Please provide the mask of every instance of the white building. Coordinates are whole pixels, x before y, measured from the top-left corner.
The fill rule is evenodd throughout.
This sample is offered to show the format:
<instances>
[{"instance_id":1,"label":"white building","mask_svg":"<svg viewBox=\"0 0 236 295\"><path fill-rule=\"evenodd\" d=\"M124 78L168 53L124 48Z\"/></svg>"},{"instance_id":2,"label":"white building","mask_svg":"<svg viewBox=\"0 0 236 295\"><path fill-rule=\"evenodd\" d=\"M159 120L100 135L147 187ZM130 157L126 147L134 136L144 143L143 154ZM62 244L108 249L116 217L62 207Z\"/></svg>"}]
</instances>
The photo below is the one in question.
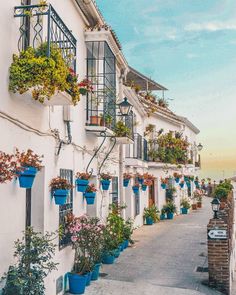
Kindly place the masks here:
<instances>
[{"instance_id":1,"label":"white building","mask_svg":"<svg viewBox=\"0 0 236 295\"><path fill-rule=\"evenodd\" d=\"M26 218L31 217L31 225L37 230L43 232L57 230L64 220L65 214L72 211L76 216L86 213L106 219L109 204L118 199L128 205L124 216L134 218L136 227L143 224L143 208L155 203L160 210L165 202L165 191L160 188L160 177L172 174L176 171L188 174L196 174L198 169L195 164L199 162L196 147L198 130L187 119L176 115L166 108L159 108L148 117L148 104L129 87L122 83L131 78L141 85L141 90L165 91L164 87L146 77L130 67L122 53L120 44L114 32L107 26L101 14L92 0L87 4L83 0L50 1L51 6L44 8L44 16L37 20L36 12L41 12L37 6L28 8L32 13L30 24L31 29L27 30L26 4L37 4L39 1L24 1L10 0L1 2L1 34L3 42L1 47L0 66L1 78L0 83L1 95L0 118L0 150L12 154L16 147L20 150L32 149L35 153L44 155L43 167L37 175L31 191L20 188L17 180L0 186L2 209L0 219L0 253L4 253L0 258L0 276L5 272L13 261L13 242L21 236L26 224ZM39 46L40 41L61 44L69 49L74 58L73 65L81 80L86 77L94 80L95 97L99 102L94 102L94 98L81 96L81 101L75 106L71 106L71 96L59 93L48 103L42 104L33 100L30 93L21 94L8 92L9 68L12 62L12 55L18 53L27 45ZM191 152L192 164L184 165L180 168L175 165L153 162L148 160L148 143L144 136L146 128L150 124L154 125L157 132L162 127L165 131L181 131L191 144ZM66 206L56 206L50 194L49 185L51 179L59 175L74 183L75 172L92 171L92 182L99 186L99 173L108 171L114 175L109 192L98 191L95 205L87 206L81 193L72 190ZM71 268L73 263L73 252L62 239L56 253L55 260L60 263L57 272L53 272L46 280L46 294L51 295L56 294L56 285ZM122 101L125 95L133 106L133 114L124 121L133 129L131 139L118 140L109 156L105 159L114 143L112 130L116 119L120 119L115 101ZM131 186L123 189L122 176L124 171L135 172L148 172L156 176L153 185L145 192L141 192L139 198L134 196ZM90 123L100 115L104 118L107 114L113 118L110 126L95 126ZM186 195L186 190L179 190L176 202L179 208L180 195ZM31 210L26 209L26 201L31 197ZM95 152L104 139L104 144L93 159ZM22 3L23 7L14 8ZM136 121L133 125L133 115ZM112 91L104 91L108 88Z\"/></svg>"}]
</instances>

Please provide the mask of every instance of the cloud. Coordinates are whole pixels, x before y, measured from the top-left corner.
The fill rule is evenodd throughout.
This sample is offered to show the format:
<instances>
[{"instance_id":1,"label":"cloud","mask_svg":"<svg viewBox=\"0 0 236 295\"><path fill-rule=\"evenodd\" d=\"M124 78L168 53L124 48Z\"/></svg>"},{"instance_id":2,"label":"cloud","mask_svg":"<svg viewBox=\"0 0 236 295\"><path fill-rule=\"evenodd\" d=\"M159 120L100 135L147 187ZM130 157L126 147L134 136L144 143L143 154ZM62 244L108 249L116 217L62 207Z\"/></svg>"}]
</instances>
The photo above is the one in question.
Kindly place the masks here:
<instances>
[{"instance_id":1,"label":"cloud","mask_svg":"<svg viewBox=\"0 0 236 295\"><path fill-rule=\"evenodd\" d=\"M196 32L205 31L212 32L226 30L236 30L236 22L230 21L232 22L214 22L196 23L191 23L185 26L184 29L185 31L192 32Z\"/></svg>"}]
</instances>

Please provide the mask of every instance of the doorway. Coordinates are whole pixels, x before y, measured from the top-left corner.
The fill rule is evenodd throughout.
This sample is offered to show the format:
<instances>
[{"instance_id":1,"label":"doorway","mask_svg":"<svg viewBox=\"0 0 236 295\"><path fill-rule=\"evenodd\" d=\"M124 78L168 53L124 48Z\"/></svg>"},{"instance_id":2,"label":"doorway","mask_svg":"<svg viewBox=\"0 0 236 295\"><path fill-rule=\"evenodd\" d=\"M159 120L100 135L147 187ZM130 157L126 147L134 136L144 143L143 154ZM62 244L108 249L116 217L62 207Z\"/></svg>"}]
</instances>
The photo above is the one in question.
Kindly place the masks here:
<instances>
[{"instance_id":1,"label":"doorway","mask_svg":"<svg viewBox=\"0 0 236 295\"><path fill-rule=\"evenodd\" d=\"M149 208L153 205L155 205L155 183L153 179L152 182L152 183L149 187Z\"/></svg>"}]
</instances>

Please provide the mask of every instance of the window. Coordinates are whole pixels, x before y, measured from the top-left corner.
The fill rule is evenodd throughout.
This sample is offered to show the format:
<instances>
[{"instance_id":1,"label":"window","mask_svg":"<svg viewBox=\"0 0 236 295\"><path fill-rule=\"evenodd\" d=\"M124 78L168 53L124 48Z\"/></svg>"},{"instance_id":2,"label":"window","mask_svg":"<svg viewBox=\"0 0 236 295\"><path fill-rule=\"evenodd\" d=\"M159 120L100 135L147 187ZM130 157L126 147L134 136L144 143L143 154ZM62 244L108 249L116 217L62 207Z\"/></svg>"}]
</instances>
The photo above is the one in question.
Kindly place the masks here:
<instances>
[{"instance_id":1,"label":"window","mask_svg":"<svg viewBox=\"0 0 236 295\"><path fill-rule=\"evenodd\" d=\"M63 229L65 228L65 216L69 213L73 213L73 189L71 189L67 199L67 203L64 205L60 205L59 208L59 227ZM61 177L68 180L70 184L74 185L73 184L73 172L72 170L64 169L60 169L60 177ZM70 244L70 237L68 236L64 236L63 238L59 240L59 248L61 249L69 244Z\"/></svg>"},{"instance_id":2,"label":"window","mask_svg":"<svg viewBox=\"0 0 236 295\"><path fill-rule=\"evenodd\" d=\"M134 194L134 203L135 209L134 207L135 216L139 215L140 213L140 192L139 190L137 194ZM138 183L138 178L135 178L135 183Z\"/></svg>"},{"instance_id":3,"label":"window","mask_svg":"<svg viewBox=\"0 0 236 295\"><path fill-rule=\"evenodd\" d=\"M112 180L112 192L110 193L112 196L112 203L118 204L118 177L113 177Z\"/></svg>"}]
</instances>

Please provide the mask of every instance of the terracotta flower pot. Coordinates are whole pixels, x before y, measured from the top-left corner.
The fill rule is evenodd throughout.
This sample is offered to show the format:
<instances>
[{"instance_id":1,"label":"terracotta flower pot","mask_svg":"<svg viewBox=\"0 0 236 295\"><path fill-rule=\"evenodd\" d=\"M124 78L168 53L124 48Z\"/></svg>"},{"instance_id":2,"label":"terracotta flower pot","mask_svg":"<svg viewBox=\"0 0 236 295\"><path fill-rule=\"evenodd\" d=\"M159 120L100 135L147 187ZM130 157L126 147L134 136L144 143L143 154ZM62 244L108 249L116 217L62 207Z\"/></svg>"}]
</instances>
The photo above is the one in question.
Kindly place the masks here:
<instances>
[{"instance_id":1,"label":"terracotta flower pot","mask_svg":"<svg viewBox=\"0 0 236 295\"><path fill-rule=\"evenodd\" d=\"M202 202L197 202L197 208L202 208Z\"/></svg>"},{"instance_id":2,"label":"terracotta flower pot","mask_svg":"<svg viewBox=\"0 0 236 295\"><path fill-rule=\"evenodd\" d=\"M192 204L192 210L197 210L197 204Z\"/></svg>"},{"instance_id":3,"label":"terracotta flower pot","mask_svg":"<svg viewBox=\"0 0 236 295\"><path fill-rule=\"evenodd\" d=\"M97 116L90 116L90 124L92 125L101 126L101 117Z\"/></svg>"}]
</instances>

